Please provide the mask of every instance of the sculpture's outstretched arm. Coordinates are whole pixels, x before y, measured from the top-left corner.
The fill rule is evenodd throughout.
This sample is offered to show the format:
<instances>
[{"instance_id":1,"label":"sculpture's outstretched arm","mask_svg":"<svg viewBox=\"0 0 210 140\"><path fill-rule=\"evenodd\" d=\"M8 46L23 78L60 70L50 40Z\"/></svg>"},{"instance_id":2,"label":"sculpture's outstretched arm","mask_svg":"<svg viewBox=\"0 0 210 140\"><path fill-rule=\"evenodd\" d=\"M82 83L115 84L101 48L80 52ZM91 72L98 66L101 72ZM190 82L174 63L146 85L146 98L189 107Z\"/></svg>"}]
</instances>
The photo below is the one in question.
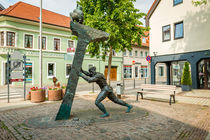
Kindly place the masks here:
<instances>
[{"instance_id":1,"label":"sculpture's outstretched arm","mask_svg":"<svg viewBox=\"0 0 210 140\"><path fill-rule=\"evenodd\" d=\"M80 77L81 77L87 81L89 83L95 82L99 79L98 78L97 76L91 77L87 76L82 73L80 73Z\"/></svg>"},{"instance_id":2,"label":"sculpture's outstretched arm","mask_svg":"<svg viewBox=\"0 0 210 140\"><path fill-rule=\"evenodd\" d=\"M91 74L87 71L83 71L85 70L81 69L81 72L85 74L87 76L91 76Z\"/></svg>"}]
</instances>

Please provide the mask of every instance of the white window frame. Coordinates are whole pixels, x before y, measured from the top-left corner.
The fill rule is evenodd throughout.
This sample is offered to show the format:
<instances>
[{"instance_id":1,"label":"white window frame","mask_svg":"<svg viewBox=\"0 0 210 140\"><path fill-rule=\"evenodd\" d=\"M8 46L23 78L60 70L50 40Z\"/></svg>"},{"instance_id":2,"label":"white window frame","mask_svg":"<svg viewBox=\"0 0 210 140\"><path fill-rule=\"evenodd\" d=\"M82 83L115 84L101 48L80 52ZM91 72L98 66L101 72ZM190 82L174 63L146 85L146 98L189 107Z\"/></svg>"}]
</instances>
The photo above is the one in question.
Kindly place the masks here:
<instances>
[{"instance_id":1,"label":"white window frame","mask_svg":"<svg viewBox=\"0 0 210 140\"><path fill-rule=\"evenodd\" d=\"M5 46L7 46L7 37L7 32L14 32L15 34L15 46L13 47L17 47L18 36L16 31L5 30L4 33L5 31L4 40L5 38L4 45ZM10 46L8 46L8 47L12 47Z\"/></svg>"},{"instance_id":2,"label":"white window frame","mask_svg":"<svg viewBox=\"0 0 210 140\"><path fill-rule=\"evenodd\" d=\"M56 52L61 52L61 45L62 47L61 42L61 38L57 37L53 37L53 51ZM59 39L60 41L60 49L58 51L54 50L54 39Z\"/></svg>"},{"instance_id":3,"label":"white window frame","mask_svg":"<svg viewBox=\"0 0 210 140\"><path fill-rule=\"evenodd\" d=\"M132 57L133 55L133 50L129 51L128 55ZM131 51L131 56L130 54Z\"/></svg>"},{"instance_id":4,"label":"white window frame","mask_svg":"<svg viewBox=\"0 0 210 140\"><path fill-rule=\"evenodd\" d=\"M30 50L35 49L34 41L35 43L34 38L34 34L28 33L24 33L23 36L23 48L25 49L29 49ZM32 48L25 48L25 35L32 35L32 40L33 38L32 42L33 40L32 46L33 44Z\"/></svg>"},{"instance_id":5,"label":"white window frame","mask_svg":"<svg viewBox=\"0 0 210 140\"><path fill-rule=\"evenodd\" d=\"M72 64L70 63L65 63L65 77L68 78L69 78L69 75L67 75L67 70L66 69L67 65L71 65L72 67Z\"/></svg>"},{"instance_id":6,"label":"white window frame","mask_svg":"<svg viewBox=\"0 0 210 140\"><path fill-rule=\"evenodd\" d=\"M75 45L75 40L67 39L67 49L68 47L68 41L73 41L73 48L75 48L76 44Z\"/></svg>"},{"instance_id":7,"label":"white window frame","mask_svg":"<svg viewBox=\"0 0 210 140\"><path fill-rule=\"evenodd\" d=\"M52 79L50 78L56 77L56 63L54 62L47 62L47 75L47 79ZM49 76L48 73L49 75L48 70L49 70L48 67L49 64L54 64L54 75L53 76Z\"/></svg>"},{"instance_id":8,"label":"white window frame","mask_svg":"<svg viewBox=\"0 0 210 140\"><path fill-rule=\"evenodd\" d=\"M39 38L40 36L38 34L37 41L37 49L40 50L39 45ZM48 50L47 45L48 40L47 42L47 36L41 36L46 38L46 49L42 49L43 51ZM53 45L54 45L54 44L53 43Z\"/></svg>"}]
</instances>

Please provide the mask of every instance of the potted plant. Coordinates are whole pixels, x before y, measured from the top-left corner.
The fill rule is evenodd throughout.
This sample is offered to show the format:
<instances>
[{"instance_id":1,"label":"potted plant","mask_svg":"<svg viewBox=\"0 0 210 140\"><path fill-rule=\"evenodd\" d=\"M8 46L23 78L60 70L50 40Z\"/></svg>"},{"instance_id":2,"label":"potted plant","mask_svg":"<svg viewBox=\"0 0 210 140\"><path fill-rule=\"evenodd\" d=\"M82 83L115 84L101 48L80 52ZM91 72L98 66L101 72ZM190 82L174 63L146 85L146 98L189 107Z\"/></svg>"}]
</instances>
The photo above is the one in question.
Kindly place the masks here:
<instances>
[{"instance_id":1,"label":"potted plant","mask_svg":"<svg viewBox=\"0 0 210 140\"><path fill-rule=\"evenodd\" d=\"M60 88L62 88L62 99L64 97L66 90L66 85L64 85Z\"/></svg>"},{"instance_id":2,"label":"potted plant","mask_svg":"<svg viewBox=\"0 0 210 140\"><path fill-rule=\"evenodd\" d=\"M36 87L32 87L34 88L31 88L31 102L35 102L36 103L45 101L45 89Z\"/></svg>"},{"instance_id":3,"label":"potted plant","mask_svg":"<svg viewBox=\"0 0 210 140\"><path fill-rule=\"evenodd\" d=\"M48 90L48 100L51 101L57 101L61 99L61 93L62 95L61 91L62 92L61 88L55 87L50 87Z\"/></svg>"},{"instance_id":4,"label":"potted plant","mask_svg":"<svg viewBox=\"0 0 210 140\"><path fill-rule=\"evenodd\" d=\"M31 100L31 92L30 90L26 97L26 100Z\"/></svg>"},{"instance_id":5,"label":"potted plant","mask_svg":"<svg viewBox=\"0 0 210 140\"><path fill-rule=\"evenodd\" d=\"M181 82L182 91L191 91L192 82L191 75L189 67L189 62L185 62L184 69L183 68L183 73L182 77Z\"/></svg>"}]
</instances>

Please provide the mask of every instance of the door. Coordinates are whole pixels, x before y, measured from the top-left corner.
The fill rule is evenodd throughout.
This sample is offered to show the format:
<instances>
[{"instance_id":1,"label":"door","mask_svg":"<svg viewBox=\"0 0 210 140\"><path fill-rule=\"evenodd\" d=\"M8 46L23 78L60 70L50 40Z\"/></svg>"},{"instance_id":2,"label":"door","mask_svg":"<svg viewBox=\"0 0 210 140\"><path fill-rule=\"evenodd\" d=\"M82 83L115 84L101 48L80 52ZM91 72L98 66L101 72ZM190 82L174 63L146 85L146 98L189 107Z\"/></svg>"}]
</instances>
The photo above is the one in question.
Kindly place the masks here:
<instances>
[{"instance_id":1,"label":"door","mask_svg":"<svg viewBox=\"0 0 210 140\"><path fill-rule=\"evenodd\" d=\"M113 66L111 67L110 78L111 81L116 81L117 79L117 67L116 66ZM105 78L107 78L108 68L108 66L106 66L104 72Z\"/></svg>"},{"instance_id":2,"label":"door","mask_svg":"<svg viewBox=\"0 0 210 140\"><path fill-rule=\"evenodd\" d=\"M199 75L198 73L199 77L199 82L200 88L206 89L210 89L210 59L205 59L201 61L198 65Z\"/></svg>"}]
</instances>

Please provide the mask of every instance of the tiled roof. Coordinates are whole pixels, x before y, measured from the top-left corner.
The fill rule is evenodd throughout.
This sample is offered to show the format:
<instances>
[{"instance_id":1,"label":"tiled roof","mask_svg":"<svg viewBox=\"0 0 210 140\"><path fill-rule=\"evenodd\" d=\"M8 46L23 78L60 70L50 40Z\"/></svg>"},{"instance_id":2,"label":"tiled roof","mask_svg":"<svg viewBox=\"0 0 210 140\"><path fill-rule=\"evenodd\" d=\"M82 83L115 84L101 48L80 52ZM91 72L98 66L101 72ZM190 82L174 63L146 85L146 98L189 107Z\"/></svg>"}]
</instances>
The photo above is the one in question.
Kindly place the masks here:
<instances>
[{"instance_id":1,"label":"tiled roof","mask_svg":"<svg viewBox=\"0 0 210 140\"><path fill-rule=\"evenodd\" d=\"M145 31L144 33L145 35L146 43L143 43L142 41L142 46L149 47L149 31ZM144 27L139 25L135 25L141 28L146 28ZM142 38L141 37L141 39L142 39Z\"/></svg>"},{"instance_id":2,"label":"tiled roof","mask_svg":"<svg viewBox=\"0 0 210 140\"><path fill-rule=\"evenodd\" d=\"M31 5L23 2L19 2L2 11L0 11L0 15L10 16L13 17L29 20L37 22L39 22L40 10L40 8L36 6ZM59 26L67 28L71 27L70 26L70 18L66 16L56 13L43 9L42 12L42 19L43 23Z\"/></svg>"}]
</instances>

